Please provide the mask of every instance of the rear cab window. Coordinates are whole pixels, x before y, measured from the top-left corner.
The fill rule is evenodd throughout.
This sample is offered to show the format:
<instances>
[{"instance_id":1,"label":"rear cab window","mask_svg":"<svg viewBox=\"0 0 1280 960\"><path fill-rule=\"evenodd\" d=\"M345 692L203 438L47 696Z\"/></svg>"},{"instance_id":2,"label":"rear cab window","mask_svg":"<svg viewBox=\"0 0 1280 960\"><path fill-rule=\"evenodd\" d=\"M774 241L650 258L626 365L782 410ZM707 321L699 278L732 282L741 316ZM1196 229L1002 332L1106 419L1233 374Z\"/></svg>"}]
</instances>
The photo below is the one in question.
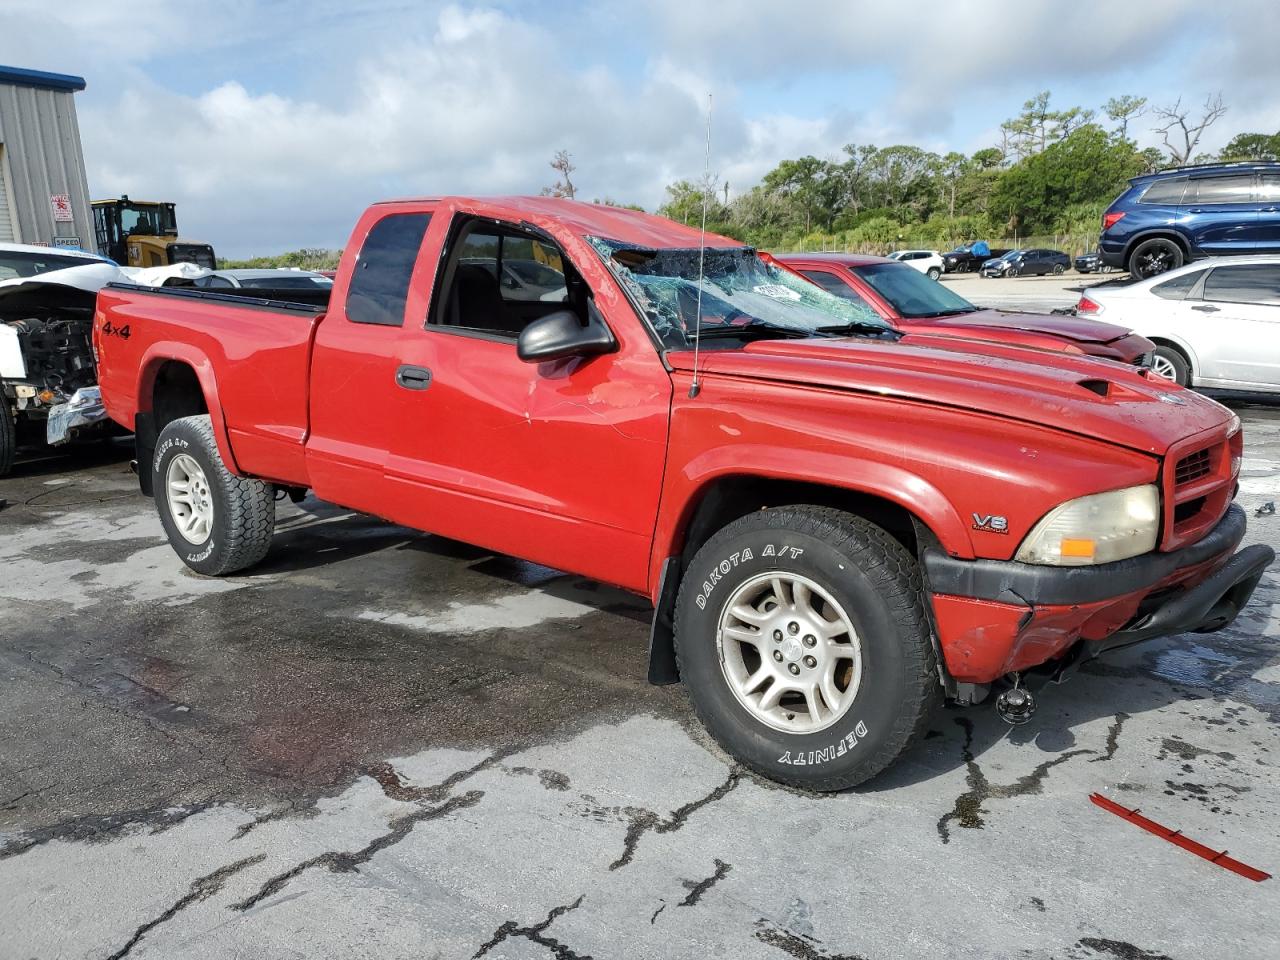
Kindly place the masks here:
<instances>
[{"instance_id":1,"label":"rear cab window","mask_svg":"<svg viewBox=\"0 0 1280 960\"><path fill-rule=\"evenodd\" d=\"M378 220L370 230L361 248L355 264L347 294L346 315L350 322L390 326L403 326L406 302L412 274L430 217L430 213L392 213Z\"/></svg>"},{"instance_id":2,"label":"rear cab window","mask_svg":"<svg viewBox=\"0 0 1280 960\"><path fill-rule=\"evenodd\" d=\"M802 269L798 272L828 292L844 299L866 306L865 300L851 286L838 276L828 271L812 269Z\"/></svg>"},{"instance_id":3,"label":"rear cab window","mask_svg":"<svg viewBox=\"0 0 1280 960\"><path fill-rule=\"evenodd\" d=\"M1159 204L1176 205L1180 204L1187 184L1187 177L1179 177L1153 181L1137 201L1144 204Z\"/></svg>"}]
</instances>

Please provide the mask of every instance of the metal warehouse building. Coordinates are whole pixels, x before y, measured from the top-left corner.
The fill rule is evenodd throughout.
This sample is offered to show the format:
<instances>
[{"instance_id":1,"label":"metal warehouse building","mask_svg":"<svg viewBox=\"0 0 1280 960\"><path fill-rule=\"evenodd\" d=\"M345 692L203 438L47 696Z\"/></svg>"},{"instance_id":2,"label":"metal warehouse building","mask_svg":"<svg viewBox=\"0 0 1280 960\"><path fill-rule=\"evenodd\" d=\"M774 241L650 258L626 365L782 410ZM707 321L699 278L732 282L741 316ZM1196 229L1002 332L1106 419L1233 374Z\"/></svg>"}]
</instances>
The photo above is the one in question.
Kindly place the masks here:
<instances>
[{"instance_id":1,"label":"metal warehouse building","mask_svg":"<svg viewBox=\"0 0 1280 960\"><path fill-rule=\"evenodd\" d=\"M0 65L0 241L95 249L87 179L73 94L85 88L84 78Z\"/></svg>"}]
</instances>

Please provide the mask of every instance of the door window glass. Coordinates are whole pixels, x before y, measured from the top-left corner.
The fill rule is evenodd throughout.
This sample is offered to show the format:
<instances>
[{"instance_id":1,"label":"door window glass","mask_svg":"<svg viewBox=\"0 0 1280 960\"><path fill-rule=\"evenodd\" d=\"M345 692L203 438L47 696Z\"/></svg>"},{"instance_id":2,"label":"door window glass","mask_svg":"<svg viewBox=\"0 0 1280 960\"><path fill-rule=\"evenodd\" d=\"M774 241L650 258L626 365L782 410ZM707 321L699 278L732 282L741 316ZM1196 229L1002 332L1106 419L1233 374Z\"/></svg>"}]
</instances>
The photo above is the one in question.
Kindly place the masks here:
<instances>
[{"instance_id":1,"label":"door window glass","mask_svg":"<svg viewBox=\"0 0 1280 960\"><path fill-rule=\"evenodd\" d=\"M1280 305L1280 264L1244 264L1218 267L1211 271L1205 283L1203 299L1224 302L1249 303Z\"/></svg>"},{"instance_id":2,"label":"door window glass","mask_svg":"<svg viewBox=\"0 0 1280 960\"><path fill-rule=\"evenodd\" d=\"M1252 201L1252 175L1238 175L1234 176L1195 179L1191 180L1183 202L1187 204L1203 204L1246 203Z\"/></svg>"},{"instance_id":3,"label":"door window glass","mask_svg":"<svg viewBox=\"0 0 1280 960\"><path fill-rule=\"evenodd\" d=\"M370 231L358 255L347 296L346 313L351 322L396 326L402 326L411 276L430 216L426 213L390 214L377 222Z\"/></svg>"},{"instance_id":4,"label":"door window glass","mask_svg":"<svg viewBox=\"0 0 1280 960\"><path fill-rule=\"evenodd\" d=\"M866 306L865 300L851 287L844 281L834 274L825 271L809 270L801 270L800 273L823 289L830 293L850 301Z\"/></svg>"}]
</instances>

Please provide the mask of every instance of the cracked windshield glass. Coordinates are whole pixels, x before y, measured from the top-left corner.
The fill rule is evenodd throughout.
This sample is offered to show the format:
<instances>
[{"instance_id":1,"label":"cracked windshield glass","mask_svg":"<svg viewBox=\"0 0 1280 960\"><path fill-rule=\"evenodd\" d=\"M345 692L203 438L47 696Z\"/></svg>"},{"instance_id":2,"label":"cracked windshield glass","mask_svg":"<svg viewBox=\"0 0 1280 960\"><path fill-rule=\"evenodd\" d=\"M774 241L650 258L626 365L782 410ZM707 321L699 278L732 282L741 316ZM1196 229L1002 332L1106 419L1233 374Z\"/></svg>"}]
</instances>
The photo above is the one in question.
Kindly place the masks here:
<instances>
[{"instance_id":1,"label":"cracked windshield glass","mask_svg":"<svg viewBox=\"0 0 1280 960\"><path fill-rule=\"evenodd\" d=\"M888 332L892 329L867 307L832 295L799 276L765 261L751 248L707 248L702 266L702 281L699 287L700 249L651 249L598 238L589 239L642 310L667 347L677 349L691 346L700 308L702 336L751 336L776 331L779 337Z\"/></svg>"}]
</instances>

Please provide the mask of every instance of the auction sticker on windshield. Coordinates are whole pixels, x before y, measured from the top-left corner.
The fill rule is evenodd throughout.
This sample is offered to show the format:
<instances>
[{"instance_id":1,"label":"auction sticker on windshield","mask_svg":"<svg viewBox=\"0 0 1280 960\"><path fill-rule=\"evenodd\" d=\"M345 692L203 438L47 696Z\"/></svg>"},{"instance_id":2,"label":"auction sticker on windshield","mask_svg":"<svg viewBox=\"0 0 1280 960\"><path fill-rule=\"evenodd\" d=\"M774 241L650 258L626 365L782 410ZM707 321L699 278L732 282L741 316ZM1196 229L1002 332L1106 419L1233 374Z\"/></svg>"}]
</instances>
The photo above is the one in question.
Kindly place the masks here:
<instances>
[{"instance_id":1,"label":"auction sticker on windshield","mask_svg":"<svg viewBox=\"0 0 1280 960\"><path fill-rule=\"evenodd\" d=\"M766 296L776 300L793 301L800 301L802 297L800 293L782 285L766 283L757 285L752 288L753 292Z\"/></svg>"}]
</instances>

